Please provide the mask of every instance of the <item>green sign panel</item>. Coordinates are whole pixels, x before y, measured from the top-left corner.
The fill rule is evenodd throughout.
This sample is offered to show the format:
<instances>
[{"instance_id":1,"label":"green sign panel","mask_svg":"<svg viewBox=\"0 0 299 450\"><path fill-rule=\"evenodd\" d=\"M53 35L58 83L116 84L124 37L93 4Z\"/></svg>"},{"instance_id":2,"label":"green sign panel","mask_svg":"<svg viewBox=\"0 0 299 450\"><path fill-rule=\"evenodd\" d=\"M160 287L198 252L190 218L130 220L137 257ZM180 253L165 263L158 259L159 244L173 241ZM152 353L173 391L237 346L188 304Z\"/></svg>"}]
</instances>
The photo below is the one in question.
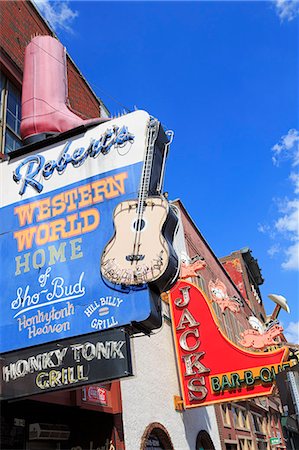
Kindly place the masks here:
<instances>
[{"instance_id":1,"label":"green sign panel","mask_svg":"<svg viewBox=\"0 0 299 450\"><path fill-rule=\"evenodd\" d=\"M270 439L270 445L276 445L281 443L281 439L278 437L273 437L271 438Z\"/></svg>"}]
</instances>

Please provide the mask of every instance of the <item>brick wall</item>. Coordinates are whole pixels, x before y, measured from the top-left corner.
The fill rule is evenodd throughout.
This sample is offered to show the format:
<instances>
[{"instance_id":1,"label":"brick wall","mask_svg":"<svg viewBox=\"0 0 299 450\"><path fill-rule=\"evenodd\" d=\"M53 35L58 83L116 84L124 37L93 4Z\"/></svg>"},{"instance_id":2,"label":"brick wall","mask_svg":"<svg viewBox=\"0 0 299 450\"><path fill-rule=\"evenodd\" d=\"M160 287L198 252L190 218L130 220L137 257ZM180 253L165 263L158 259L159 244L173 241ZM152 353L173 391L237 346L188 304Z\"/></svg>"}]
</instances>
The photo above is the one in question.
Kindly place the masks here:
<instances>
[{"instance_id":1,"label":"brick wall","mask_svg":"<svg viewBox=\"0 0 299 450\"><path fill-rule=\"evenodd\" d=\"M30 1L22 0L17 1L1 1L0 43L1 49L1 59L5 58L10 61L11 65L15 70L15 74L11 74L15 82L21 79L16 74L22 74L24 61L24 53L26 45L30 42L31 38L36 35L53 35L52 31L38 13ZM84 118L99 117L99 102L94 94L87 85L74 64L68 59L67 63L68 69L68 93L71 108L78 114Z\"/></svg>"},{"instance_id":2,"label":"brick wall","mask_svg":"<svg viewBox=\"0 0 299 450\"><path fill-rule=\"evenodd\" d=\"M220 262L215 255L210 247L191 220L183 206L180 202L175 203L180 209L181 216L183 225L186 244L189 256L193 257L197 254L203 257L207 265L206 268L199 272L204 279L207 286L210 280L216 281L217 278L223 282L227 289L227 294L231 297L235 296L242 299L242 296L240 292L234 284ZM239 322L243 325L244 329L248 328L248 323L247 316L253 315L249 305L244 300L244 308L242 308L242 314L237 315ZM222 320L220 324L224 331Z\"/></svg>"}]
</instances>

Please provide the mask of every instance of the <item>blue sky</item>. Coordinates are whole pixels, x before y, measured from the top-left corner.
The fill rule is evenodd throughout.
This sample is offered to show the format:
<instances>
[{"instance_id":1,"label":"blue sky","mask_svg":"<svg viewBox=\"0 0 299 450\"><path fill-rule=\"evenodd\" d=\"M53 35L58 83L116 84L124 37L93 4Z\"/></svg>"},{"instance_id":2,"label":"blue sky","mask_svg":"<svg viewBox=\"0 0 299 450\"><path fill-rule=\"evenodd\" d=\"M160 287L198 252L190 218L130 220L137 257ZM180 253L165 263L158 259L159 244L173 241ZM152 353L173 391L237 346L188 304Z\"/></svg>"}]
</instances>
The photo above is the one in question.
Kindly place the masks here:
<instances>
[{"instance_id":1,"label":"blue sky","mask_svg":"<svg viewBox=\"0 0 299 450\"><path fill-rule=\"evenodd\" d=\"M175 136L168 162L165 187L172 199L179 197L218 257L248 246L260 265L265 282L261 288L268 315L275 305L266 297L270 292L286 296L291 309L291 316L283 311L279 317L291 342L298 341L299 310L298 305L299 294L298 277L299 265L298 242L299 179L298 70L298 2L285 0L271 1L256 1L138 2L87 2L54 2L39 0L39 7L96 93L114 114L127 110L144 109L158 118L168 128L174 130Z\"/></svg>"}]
</instances>

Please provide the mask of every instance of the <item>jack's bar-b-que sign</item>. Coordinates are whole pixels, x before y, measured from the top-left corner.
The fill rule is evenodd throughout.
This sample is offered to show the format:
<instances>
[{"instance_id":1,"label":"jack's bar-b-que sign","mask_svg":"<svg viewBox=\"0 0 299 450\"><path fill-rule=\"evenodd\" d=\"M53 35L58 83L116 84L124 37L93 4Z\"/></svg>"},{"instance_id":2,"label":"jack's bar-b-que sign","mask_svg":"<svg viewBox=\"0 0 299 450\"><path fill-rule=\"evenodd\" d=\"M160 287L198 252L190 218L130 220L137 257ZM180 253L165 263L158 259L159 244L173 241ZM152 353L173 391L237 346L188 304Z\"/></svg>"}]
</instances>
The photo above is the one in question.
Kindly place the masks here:
<instances>
[{"instance_id":1,"label":"jack's bar-b-que sign","mask_svg":"<svg viewBox=\"0 0 299 450\"><path fill-rule=\"evenodd\" d=\"M271 395L274 386L274 382L277 374L291 364L285 361L288 352L285 348L264 353L250 352L234 344L222 333L215 317L211 303L197 286L185 281L180 281L170 290L170 303L181 387L183 396L184 407L189 408L208 405L213 403L244 399L252 397Z\"/></svg>"},{"instance_id":2,"label":"jack's bar-b-que sign","mask_svg":"<svg viewBox=\"0 0 299 450\"><path fill-rule=\"evenodd\" d=\"M24 153L20 148L6 161L0 162L0 257L2 266L0 273L0 300L1 306L0 329L0 353L16 350L81 335L139 322L149 329L160 326L160 314L157 306L159 298L148 289L116 289L103 278L101 272L101 256L114 231L113 222L113 211L122 201L137 198L146 152L150 115L144 111L137 111L105 123L58 136L54 142L46 140L36 144Z\"/></svg>"},{"instance_id":3,"label":"jack's bar-b-que sign","mask_svg":"<svg viewBox=\"0 0 299 450\"><path fill-rule=\"evenodd\" d=\"M27 349L12 352L2 355L1 366L1 399L9 399L64 389L68 389L117 379L132 375L132 370L129 335L121 327L101 332L64 340Z\"/></svg>"}]
</instances>

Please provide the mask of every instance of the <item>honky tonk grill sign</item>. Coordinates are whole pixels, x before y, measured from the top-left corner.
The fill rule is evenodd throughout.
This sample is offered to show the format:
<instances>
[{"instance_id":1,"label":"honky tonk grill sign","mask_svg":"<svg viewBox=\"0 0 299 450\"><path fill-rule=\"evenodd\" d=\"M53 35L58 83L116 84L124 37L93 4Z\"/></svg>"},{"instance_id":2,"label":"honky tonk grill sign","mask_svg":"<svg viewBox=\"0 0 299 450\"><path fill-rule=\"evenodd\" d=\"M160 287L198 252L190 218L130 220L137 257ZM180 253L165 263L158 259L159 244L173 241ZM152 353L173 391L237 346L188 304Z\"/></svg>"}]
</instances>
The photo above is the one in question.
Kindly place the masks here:
<instances>
[{"instance_id":1,"label":"honky tonk grill sign","mask_svg":"<svg viewBox=\"0 0 299 450\"><path fill-rule=\"evenodd\" d=\"M114 328L100 333L93 333L78 337L62 340L51 344L47 343L40 346L7 353L1 355L0 383L2 389L0 395L0 399L13 399L30 395L66 389L75 388L86 385L114 380L132 375L132 368L129 336L123 328Z\"/></svg>"},{"instance_id":2,"label":"honky tonk grill sign","mask_svg":"<svg viewBox=\"0 0 299 450\"><path fill-rule=\"evenodd\" d=\"M245 350L231 342L221 331L210 302L197 286L185 281L179 281L171 290L169 296L176 350L184 407L189 408L203 406L210 404L254 397L270 395L273 391L276 374L290 366L290 362L285 362L288 350L284 348L266 353L258 353Z\"/></svg>"}]
</instances>

